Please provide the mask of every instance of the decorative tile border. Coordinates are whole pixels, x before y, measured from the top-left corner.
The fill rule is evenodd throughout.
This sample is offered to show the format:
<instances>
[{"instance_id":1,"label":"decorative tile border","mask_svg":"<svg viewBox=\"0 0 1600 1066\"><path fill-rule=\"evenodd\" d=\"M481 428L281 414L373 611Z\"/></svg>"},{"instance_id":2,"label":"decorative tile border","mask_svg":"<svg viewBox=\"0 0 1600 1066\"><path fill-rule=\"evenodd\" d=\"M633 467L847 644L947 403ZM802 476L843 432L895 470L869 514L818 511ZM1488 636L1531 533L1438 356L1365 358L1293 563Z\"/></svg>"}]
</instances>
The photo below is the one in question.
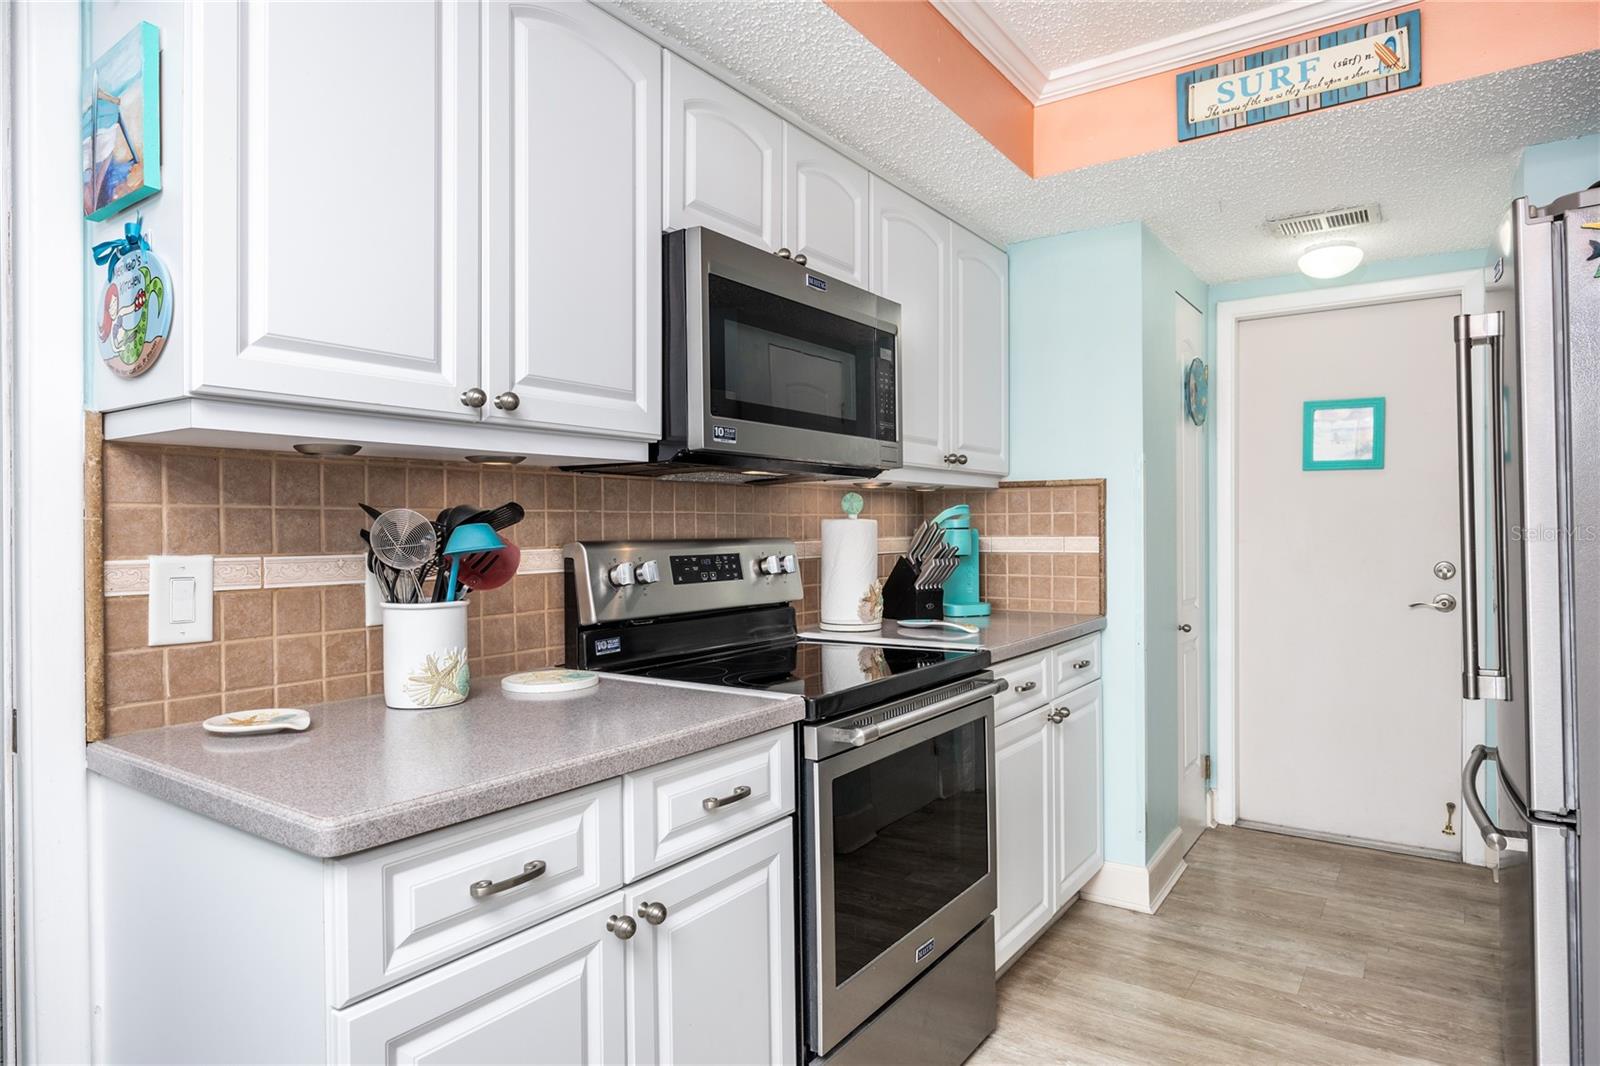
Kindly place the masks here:
<instances>
[{"instance_id":1,"label":"decorative tile border","mask_svg":"<svg viewBox=\"0 0 1600 1066\"><path fill-rule=\"evenodd\" d=\"M342 554L287 556L218 556L213 562L214 590L223 591L362 584L365 580L365 555L356 553ZM981 547L984 552L1028 554L1093 554L1099 552L1099 539L1092 536L1068 537L1004 537L982 538ZM108 560L103 567L105 597L140 596L149 593L149 564L147 559ZM563 556L560 548L524 549L518 569L519 574L549 574L563 571ZM879 543L879 555L899 555L909 547L909 537L883 537ZM796 541L799 558L816 559L821 557L821 542L817 540Z\"/></svg>"}]
</instances>

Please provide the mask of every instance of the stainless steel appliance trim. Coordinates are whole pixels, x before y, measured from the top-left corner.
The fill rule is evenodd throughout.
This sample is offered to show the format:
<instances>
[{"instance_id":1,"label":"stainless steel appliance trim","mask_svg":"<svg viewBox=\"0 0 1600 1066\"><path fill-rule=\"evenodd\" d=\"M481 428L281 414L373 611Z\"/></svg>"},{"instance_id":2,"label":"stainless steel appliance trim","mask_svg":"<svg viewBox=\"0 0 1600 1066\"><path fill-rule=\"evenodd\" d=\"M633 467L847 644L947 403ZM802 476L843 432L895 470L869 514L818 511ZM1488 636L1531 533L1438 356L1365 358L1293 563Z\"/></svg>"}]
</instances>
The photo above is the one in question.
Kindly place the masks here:
<instances>
[{"instance_id":1,"label":"stainless steel appliance trim","mask_svg":"<svg viewBox=\"0 0 1600 1066\"><path fill-rule=\"evenodd\" d=\"M902 715L852 729L840 729L826 726L818 727L818 732L855 748L877 741L969 703L975 698L998 695L1009 688L1009 681L1002 677L975 688L965 690L947 698L919 709L908 711Z\"/></svg>"},{"instance_id":2,"label":"stainless steel appliance trim","mask_svg":"<svg viewBox=\"0 0 1600 1066\"><path fill-rule=\"evenodd\" d=\"M1487 698L1483 695L1485 672L1481 669L1479 653L1479 603L1478 590L1476 453L1474 424L1477 414L1472 385L1472 351L1479 341L1490 344L1490 365L1498 368L1503 319L1499 312L1455 316L1454 325L1457 365L1459 480L1462 565L1465 570L1462 585L1463 667L1463 694L1466 699ZM1502 651L1498 671L1490 676L1504 679L1505 661ZM1491 682L1498 690L1507 691L1509 680ZM1499 484L1499 463L1491 463L1495 484ZM1503 617L1503 601L1496 604L1497 621ZM1495 424L1499 426L1499 403L1495 403ZM1503 589L1503 564L1496 569ZM1491 394L1498 396L1499 388L1493 388ZM1503 650L1504 637L1497 637ZM1505 699L1505 694L1487 697ZM1503 632L1503 621L1497 627ZM1498 381L1497 368L1493 378Z\"/></svg>"},{"instance_id":3,"label":"stainless steel appliance trim","mask_svg":"<svg viewBox=\"0 0 1600 1066\"><path fill-rule=\"evenodd\" d=\"M898 434L903 423L899 342L900 305L831 277L826 295L803 284L805 273L820 273L698 226L685 231L684 317L687 335L687 404L686 447L694 451L723 451L756 459L767 457L831 465L894 468L901 464L902 450ZM896 440L891 441L719 417L715 424L734 428L738 439L734 445L713 440L709 393L708 276L714 273L865 324L895 335Z\"/></svg>"},{"instance_id":4,"label":"stainless steel appliance trim","mask_svg":"<svg viewBox=\"0 0 1600 1066\"><path fill-rule=\"evenodd\" d=\"M1477 789L1477 774L1486 761L1496 761L1498 767L1498 751L1486 745L1480 744L1474 747L1463 769L1461 785L1464 802L1486 845L1496 851L1506 851L1510 838L1525 838L1527 833L1517 830L1506 830L1496 826L1486 811Z\"/></svg>"},{"instance_id":5,"label":"stainless steel appliance trim","mask_svg":"<svg viewBox=\"0 0 1600 1066\"><path fill-rule=\"evenodd\" d=\"M808 924L809 952L807 956L808 1034L812 1050L824 1055L960 941L964 935L992 914L996 905L995 854L995 808L993 696L986 696L875 743L819 761L807 761L803 767L809 784L812 860L805 868L807 896L817 907ZM925 740L978 720L984 721L985 764L988 814L988 872L913 930L902 937L842 985L835 984L834 932L832 782L839 777ZM915 958L916 948L931 939L946 946L921 960Z\"/></svg>"},{"instance_id":6,"label":"stainless steel appliance trim","mask_svg":"<svg viewBox=\"0 0 1600 1066\"><path fill-rule=\"evenodd\" d=\"M1578 987L1573 975L1577 965L1578 919L1572 874L1578 867L1578 836L1570 827L1533 824L1530 830L1529 851L1532 886L1533 985L1535 1061L1542 1063L1581 1062L1580 1005L1576 998Z\"/></svg>"},{"instance_id":7,"label":"stainless steel appliance trim","mask_svg":"<svg viewBox=\"0 0 1600 1066\"><path fill-rule=\"evenodd\" d=\"M798 601L804 597L800 573L760 574L758 561L769 555L786 556L798 553L794 541L777 539L764 541L664 540L570 542L563 546L563 556L573 567L577 614L581 625ZM741 557L743 580L678 585L673 582L669 560L673 555L706 555L737 554ZM635 565L650 560L661 563L662 580L647 585L637 583L620 588L611 586L606 573L620 562Z\"/></svg>"}]
</instances>

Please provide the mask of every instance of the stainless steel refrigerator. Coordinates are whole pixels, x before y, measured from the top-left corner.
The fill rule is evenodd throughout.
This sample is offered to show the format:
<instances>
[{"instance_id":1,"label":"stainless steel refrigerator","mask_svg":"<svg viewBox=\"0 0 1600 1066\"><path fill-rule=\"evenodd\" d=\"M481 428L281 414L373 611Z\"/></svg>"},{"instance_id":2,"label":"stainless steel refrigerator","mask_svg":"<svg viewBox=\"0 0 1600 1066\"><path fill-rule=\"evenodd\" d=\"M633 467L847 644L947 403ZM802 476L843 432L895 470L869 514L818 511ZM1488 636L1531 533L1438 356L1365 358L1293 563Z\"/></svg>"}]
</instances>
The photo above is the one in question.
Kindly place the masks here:
<instances>
[{"instance_id":1,"label":"stainless steel refrigerator","mask_svg":"<svg viewBox=\"0 0 1600 1066\"><path fill-rule=\"evenodd\" d=\"M1464 692L1467 698L1487 700L1489 744L1476 748L1463 770L1463 797L1488 846L1499 853L1500 929L1484 931L1498 945L1505 1009L1501 1032L1507 1062L1580 1063L1600 1056L1600 719L1600 276L1600 190L1589 190L1538 208L1518 198L1495 237L1495 262L1486 278L1486 311L1456 318L1462 518Z\"/></svg>"}]
</instances>

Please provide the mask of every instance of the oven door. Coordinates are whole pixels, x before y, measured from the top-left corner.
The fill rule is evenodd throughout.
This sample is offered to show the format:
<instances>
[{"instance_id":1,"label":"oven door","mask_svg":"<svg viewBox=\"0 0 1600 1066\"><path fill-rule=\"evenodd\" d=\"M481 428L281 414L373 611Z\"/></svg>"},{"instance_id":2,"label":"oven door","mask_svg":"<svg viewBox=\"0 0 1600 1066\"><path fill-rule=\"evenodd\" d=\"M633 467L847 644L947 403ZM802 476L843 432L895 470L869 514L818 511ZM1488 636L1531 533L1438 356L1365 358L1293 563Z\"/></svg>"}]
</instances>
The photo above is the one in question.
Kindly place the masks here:
<instances>
[{"instance_id":1,"label":"oven door","mask_svg":"<svg viewBox=\"0 0 1600 1066\"><path fill-rule=\"evenodd\" d=\"M805 762L807 832L805 865L806 980L810 1047L824 1055L893 998L996 909L993 732L993 698L986 695L966 705L831 758Z\"/></svg>"},{"instance_id":2,"label":"oven door","mask_svg":"<svg viewBox=\"0 0 1600 1066\"><path fill-rule=\"evenodd\" d=\"M704 229L686 230L684 308L688 320L686 445L690 450L830 465L881 468L900 464L896 378L898 306L846 283Z\"/></svg>"}]
</instances>

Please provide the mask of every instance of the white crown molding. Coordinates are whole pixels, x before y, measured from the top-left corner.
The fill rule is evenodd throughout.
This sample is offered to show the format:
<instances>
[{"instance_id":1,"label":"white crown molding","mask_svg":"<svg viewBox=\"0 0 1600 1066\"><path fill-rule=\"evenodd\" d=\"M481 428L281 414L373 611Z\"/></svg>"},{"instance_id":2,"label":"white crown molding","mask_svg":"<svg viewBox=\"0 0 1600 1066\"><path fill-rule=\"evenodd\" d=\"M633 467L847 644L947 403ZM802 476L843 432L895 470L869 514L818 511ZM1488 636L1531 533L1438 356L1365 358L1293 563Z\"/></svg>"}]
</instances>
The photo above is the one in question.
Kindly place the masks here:
<instances>
[{"instance_id":1,"label":"white crown molding","mask_svg":"<svg viewBox=\"0 0 1600 1066\"><path fill-rule=\"evenodd\" d=\"M1093 91L1154 74L1177 70L1203 61L1318 30L1323 27L1399 6L1394 0L1288 0L1260 10L1090 60L1048 70L992 13L981 0L930 0L936 10L1035 106Z\"/></svg>"}]
</instances>

